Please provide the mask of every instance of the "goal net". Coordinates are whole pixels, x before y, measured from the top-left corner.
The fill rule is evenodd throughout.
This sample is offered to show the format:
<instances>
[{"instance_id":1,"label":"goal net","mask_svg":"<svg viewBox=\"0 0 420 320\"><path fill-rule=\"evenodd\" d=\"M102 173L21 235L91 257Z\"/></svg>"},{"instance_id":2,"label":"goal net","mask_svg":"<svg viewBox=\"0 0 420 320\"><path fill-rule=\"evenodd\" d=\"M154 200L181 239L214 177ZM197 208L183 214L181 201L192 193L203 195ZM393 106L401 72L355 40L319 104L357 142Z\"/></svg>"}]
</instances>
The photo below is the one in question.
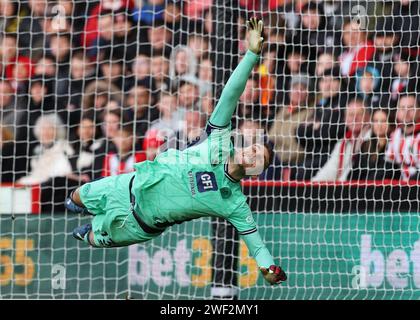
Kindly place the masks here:
<instances>
[{"instance_id":1,"label":"goal net","mask_svg":"<svg viewBox=\"0 0 420 320\"><path fill-rule=\"evenodd\" d=\"M419 1L410 1L206 0L72 0L6 0L0 2L0 298L63 299L420 299L419 184L420 109L417 95L420 13ZM263 20L265 45L260 59L247 82L232 121L232 127L251 142L256 132L263 132L265 141L273 147L275 158L265 173L242 181L243 192L248 198L260 234L275 260L287 273L288 281L278 286L270 286L264 280L255 261L233 227L224 221L211 218L194 220L170 227L159 237L149 242L122 248L91 248L73 238L72 229L89 222L90 218L65 211L64 199L78 186L98 178L132 172L134 163L153 160L163 147L185 149L202 133L228 78L247 50L246 20L254 16Z\"/></svg>"}]
</instances>

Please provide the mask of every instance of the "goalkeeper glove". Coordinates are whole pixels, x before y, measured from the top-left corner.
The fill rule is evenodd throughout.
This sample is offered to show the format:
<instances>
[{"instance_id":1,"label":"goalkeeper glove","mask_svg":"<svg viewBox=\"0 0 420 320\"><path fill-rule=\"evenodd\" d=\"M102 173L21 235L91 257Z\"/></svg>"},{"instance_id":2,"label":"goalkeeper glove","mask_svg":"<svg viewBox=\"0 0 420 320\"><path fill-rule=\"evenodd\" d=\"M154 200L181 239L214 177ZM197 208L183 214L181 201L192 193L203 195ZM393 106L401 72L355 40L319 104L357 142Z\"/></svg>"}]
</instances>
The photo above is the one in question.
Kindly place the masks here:
<instances>
[{"instance_id":1,"label":"goalkeeper glove","mask_svg":"<svg viewBox=\"0 0 420 320\"><path fill-rule=\"evenodd\" d=\"M280 266L272 265L267 269L261 266L260 270L266 281L273 285L275 284L279 284L287 280L287 277L285 273Z\"/></svg>"},{"instance_id":2,"label":"goalkeeper glove","mask_svg":"<svg viewBox=\"0 0 420 320\"><path fill-rule=\"evenodd\" d=\"M258 20L255 18L251 18L247 23L248 31L249 29L248 49L254 53L256 54L260 54L263 45L264 39L262 36L263 34L263 24L262 20Z\"/></svg>"}]
</instances>

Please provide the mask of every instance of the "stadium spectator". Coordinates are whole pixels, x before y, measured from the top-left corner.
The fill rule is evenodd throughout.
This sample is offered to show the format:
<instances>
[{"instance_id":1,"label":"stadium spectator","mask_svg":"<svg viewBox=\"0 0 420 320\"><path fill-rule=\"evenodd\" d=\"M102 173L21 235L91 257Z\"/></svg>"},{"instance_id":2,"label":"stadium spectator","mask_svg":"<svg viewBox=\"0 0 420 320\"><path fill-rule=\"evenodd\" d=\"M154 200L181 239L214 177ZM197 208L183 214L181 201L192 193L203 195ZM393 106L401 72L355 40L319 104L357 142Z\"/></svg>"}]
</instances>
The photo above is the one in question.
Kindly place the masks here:
<instances>
[{"instance_id":1,"label":"stadium spectator","mask_svg":"<svg viewBox=\"0 0 420 320\"><path fill-rule=\"evenodd\" d=\"M146 158L146 160L153 161L160 151L160 147L164 144L165 141L163 136L161 135L161 131L157 129L153 129L148 130L144 139L143 142L142 150L144 151Z\"/></svg>"},{"instance_id":2,"label":"stadium spectator","mask_svg":"<svg viewBox=\"0 0 420 320\"><path fill-rule=\"evenodd\" d=\"M399 95L402 93L413 93L417 92L418 84L418 78L419 74L418 69L418 65L407 52L403 51L394 54L392 59L393 65L392 72L392 76L390 88L391 99L390 103L390 107L395 107L397 103Z\"/></svg>"},{"instance_id":3,"label":"stadium spectator","mask_svg":"<svg viewBox=\"0 0 420 320\"><path fill-rule=\"evenodd\" d=\"M172 83L172 88L175 89L179 86L182 79L195 79L197 72L197 60L195 56L193 51L187 46L180 45L175 47L171 54L170 59L169 75Z\"/></svg>"},{"instance_id":4,"label":"stadium spectator","mask_svg":"<svg viewBox=\"0 0 420 320\"><path fill-rule=\"evenodd\" d=\"M19 108L27 109L27 114L26 119L22 119L21 125L26 125L33 126L37 120L39 116L45 112L54 112L60 116L62 122L67 121L65 110L59 109L55 102L55 98L53 94L53 90L51 81L43 79L42 77L36 76L31 79L29 93L30 93L28 102L25 100L21 100L24 105ZM30 140L36 139L31 133Z\"/></svg>"},{"instance_id":5,"label":"stadium spectator","mask_svg":"<svg viewBox=\"0 0 420 320\"><path fill-rule=\"evenodd\" d=\"M267 128L271 124L271 120L274 116L274 108L272 108L272 105L261 105L261 94L260 77L258 74L254 74L247 82L244 91L239 100L240 104L238 108L240 116L246 118L251 118L260 120L262 125Z\"/></svg>"},{"instance_id":6,"label":"stadium spectator","mask_svg":"<svg viewBox=\"0 0 420 320\"><path fill-rule=\"evenodd\" d=\"M78 185L81 182L88 182L99 177L101 173L104 155L98 152L98 151L102 149L106 139L99 137L100 131L95 123L94 113L91 111L83 114L82 116L76 132L76 137L72 141L72 147L75 152L69 159L72 167L72 173L68 174L66 178L76 181Z\"/></svg>"},{"instance_id":7,"label":"stadium spectator","mask_svg":"<svg viewBox=\"0 0 420 320\"><path fill-rule=\"evenodd\" d=\"M354 1L342 1L328 0L319 1L322 8L326 21L326 30L331 31L338 33L342 28L344 22L344 18L352 14L351 10L354 6Z\"/></svg>"},{"instance_id":8,"label":"stadium spectator","mask_svg":"<svg viewBox=\"0 0 420 320\"><path fill-rule=\"evenodd\" d=\"M21 54L18 49L17 44L17 35L13 34L6 34L1 38L0 53L1 61L3 69L2 72L3 76L9 81L13 88L15 92L20 93L27 93L27 82L29 78L33 75L34 71L34 67L30 58Z\"/></svg>"},{"instance_id":9,"label":"stadium spectator","mask_svg":"<svg viewBox=\"0 0 420 320\"><path fill-rule=\"evenodd\" d=\"M39 184L47 181L51 178L60 176L63 177L72 172L71 166L68 157L75 153L66 139L66 130L60 118L54 114L46 114L38 118L34 127L34 134L39 144L34 151L35 156L31 160L31 170L28 175L19 179L17 183L26 185Z\"/></svg>"},{"instance_id":10,"label":"stadium spectator","mask_svg":"<svg viewBox=\"0 0 420 320\"><path fill-rule=\"evenodd\" d=\"M171 46L176 46L176 42L171 41L172 37L172 33L171 29L166 27L163 22L157 21L153 25L147 28L147 32L146 37L140 39L140 52L150 56L154 53L159 52L166 57L169 58L171 51Z\"/></svg>"},{"instance_id":11,"label":"stadium spectator","mask_svg":"<svg viewBox=\"0 0 420 320\"><path fill-rule=\"evenodd\" d=\"M34 74L38 76L42 76L46 78L52 78L56 76L57 68L54 57L48 54L47 54L43 56L36 62L34 73Z\"/></svg>"},{"instance_id":12,"label":"stadium spectator","mask_svg":"<svg viewBox=\"0 0 420 320\"><path fill-rule=\"evenodd\" d=\"M71 33L72 29L69 20L65 16L64 11L57 5L50 4L48 7L47 12L42 21L43 34L47 36L51 34L64 33ZM38 59L40 56L32 56L33 59Z\"/></svg>"},{"instance_id":13,"label":"stadium spectator","mask_svg":"<svg viewBox=\"0 0 420 320\"><path fill-rule=\"evenodd\" d=\"M104 142L104 139L96 140L98 131L93 120L94 112L88 112L83 115L81 120L77 127L76 136L71 139L71 147L74 152L68 155L68 159L71 166L71 172L63 176L54 177L46 181L41 184L41 212L63 212L64 209L63 204L65 200L68 189L73 188L81 183L90 181L100 176L104 155L95 151L99 150Z\"/></svg>"},{"instance_id":14,"label":"stadium spectator","mask_svg":"<svg viewBox=\"0 0 420 320\"><path fill-rule=\"evenodd\" d=\"M362 30L359 24L356 20L349 20L344 21L343 29L342 44L344 48L343 52L339 55L339 60L341 68L341 75L350 77L353 76L358 68L364 67L370 61L371 61L375 52L373 41L368 39L368 33L364 30Z\"/></svg>"},{"instance_id":15,"label":"stadium spectator","mask_svg":"<svg viewBox=\"0 0 420 320\"><path fill-rule=\"evenodd\" d=\"M110 99L122 103L122 95L120 89L116 86L105 81L98 80L100 81L94 81L86 85L84 94L82 100L82 110L88 110L92 109L97 112L99 117L101 112Z\"/></svg>"},{"instance_id":16,"label":"stadium spectator","mask_svg":"<svg viewBox=\"0 0 420 320\"><path fill-rule=\"evenodd\" d=\"M332 69L337 66L337 62L335 57L330 51L326 50L325 51L321 51L318 56L316 62L315 73L315 77L321 77L327 69Z\"/></svg>"},{"instance_id":17,"label":"stadium spectator","mask_svg":"<svg viewBox=\"0 0 420 320\"><path fill-rule=\"evenodd\" d=\"M99 79L103 80L109 84L113 84L120 89L122 89L125 81L123 78L124 65L123 65L122 61L115 59L106 59L100 62L99 63L100 70L99 75Z\"/></svg>"},{"instance_id":18,"label":"stadium spectator","mask_svg":"<svg viewBox=\"0 0 420 320\"><path fill-rule=\"evenodd\" d=\"M72 114L77 123L80 119L80 113L82 106L83 95L84 93L83 91L86 86L94 80L94 70L92 64L88 61L83 52L77 52L72 55L70 67L69 81L69 85L65 90L61 92L57 92L58 98L65 104L65 108ZM75 121L71 121L72 125Z\"/></svg>"},{"instance_id":19,"label":"stadium spectator","mask_svg":"<svg viewBox=\"0 0 420 320\"><path fill-rule=\"evenodd\" d=\"M131 72L130 76L125 77L125 84L124 86L126 90L129 90L137 84L143 85L151 90L155 90L155 80L151 74L151 59L147 56L143 54L138 54L135 58L131 66Z\"/></svg>"},{"instance_id":20,"label":"stadium spectator","mask_svg":"<svg viewBox=\"0 0 420 320\"><path fill-rule=\"evenodd\" d=\"M316 59L319 50L325 49L327 47L333 47L338 44L334 36L337 34L326 30L326 21L323 13L322 6L318 3L311 1L302 6L299 16L300 16L300 26L290 35L290 39L286 40L293 45L300 45L304 50L308 52L308 60L312 61Z\"/></svg>"},{"instance_id":21,"label":"stadium spectator","mask_svg":"<svg viewBox=\"0 0 420 320\"><path fill-rule=\"evenodd\" d=\"M110 152L105 155L103 168L102 173L103 177L127 173L134 171L134 164L142 161L146 160L146 155L141 152L133 151L136 144L136 140L133 132L133 128L132 124L128 124L120 127L113 139L116 148L115 152Z\"/></svg>"},{"instance_id":22,"label":"stadium spectator","mask_svg":"<svg viewBox=\"0 0 420 320\"><path fill-rule=\"evenodd\" d=\"M292 31L297 29L299 25L300 19L300 14L303 7L303 6L309 2L309 0L296 0L294 1L287 1L285 2L281 11L283 13L287 28L287 29L292 30Z\"/></svg>"},{"instance_id":23,"label":"stadium spectator","mask_svg":"<svg viewBox=\"0 0 420 320\"><path fill-rule=\"evenodd\" d=\"M137 36L138 38L137 29L133 27L134 22L131 15L127 12L127 9L123 8L119 10L104 10L100 12L100 16L98 21L99 25L99 35L94 42L92 46L87 48L89 56L93 59L100 60L104 60L108 59L112 56L116 60L132 61L138 52Z\"/></svg>"},{"instance_id":24,"label":"stadium spectator","mask_svg":"<svg viewBox=\"0 0 420 320\"><path fill-rule=\"evenodd\" d=\"M164 56L160 55L156 55L151 57L151 62L150 73L152 77L156 87L156 92L153 93L156 94L159 92L167 91L170 89L169 66L169 62Z\"/></svg>"},{"instance_id":25,"label":"stadium spectator","mask_svg":"<svg viewBox=\"0 0 420 320\"><path fill-rule=\"evenodd\" d=\"M374 109L378 107L381 100L381 79L380 71L372 66L368 65L366 67L358 69L355 76L355 88L356 94L364 100L365 105L369 108Z\"/></svg>"},{"instance_id":26,"label":"stadium spectator","mask_svg":"<svg viewBox=\"0 0 420 320\"><path fill-rule=\"evenodd\" d=\"M297 178L300 180L309 180L327 161L330 153L338 139L341 139L344 135L344 131L343 117L344 113L343 109L347 102L345 93L345 81L340 79L339 68L336 67L325 71L323 75L318 81L318 87L320 93L313 117L299 125L296 132L298 141L305 151L305 159L302 167L298 167Z\"/></svg>"},{"instance_id":27,"label":"stadium spectator","mask_svg":"<svg viewBox=\"0 0 420 320\"><path fill-rule=\"evenodd\" d=\"M15 99L14 93L12 88L8 82L4 80L0 80L0 126L2 125L7 127L16 124L17 118Z\"/></svg>"},{"instance_id":28,"label":"stadium spectator","mask_svg":"<svg viewBox=\"0 0 420 320\"><path fill-rule=\"evenodd\" d=\"M84 32L81 38L81 45L87 48L92 47L99 35L99 30L104 29L100 27L106 26L106 24L101 25L100 20L101 12L105 12L108 10L111 14L115 11L127 9L130 13L134 7L134 1L128 0L102 0L98 3L96 2L93 7L89 8L88 12L88 17L85 25L84 26Z\"/></svg>"},{"instance_id":29,"label":"stadium spectator","mask_svg":"<svg viewBox=\"0 0 420 320\"><path fill-rule=\"evenodd\" d=\"M207 58L202 60L201 60L199 64L200 65L198 73L199 86L200 90L200 96L206 95L208 92L212 90L213 73L212 64L211 60Z\"/></svg>"},{"instance_id":30,"label":"stadium spectator","mask_svg":"<svg viewBox=\"0 0 420 320\"><path fill-rule=\"evenodd\" d=\"M373 61L371 63L375 68L379 70L382 79L381 90L383 92L388 92L390 87L390 82L392 70L392 59L395 49L398 45L400 38L399 32L394 25L394 18L390 16L382 17L378 20L376 28L375 35L373 39L375 48L375 53L373 57Z\"/></svg>"},{"instance_id":31,"label":"stadium spectator","mask_svg":"<svg viewBox=\"0 0 420 320\"><path fill-rule=\"evenodd\" d=\"M369 110L365 105L363 99L357 98L350 101L349 102L346 108L345 118L346 132L344 137L337 142L328 160L325 164L316 174L312 179L312 181L346 181L349 174L353 167L353 157L360 152L361 145L370 138L371 134L369 122L370 120L370 115Z\"/></svg>"},{"instance_id":32,"label":"stadium spectator","mask_svg":"<svg viewBox=\"0 0 420 320\"><path fill-rule=\"evenodd\" d=\"M54 102L54 98L52 94L52 90L51 82L47 81L41 77L36 76L31 79L30 84L30 100L29 109L31 112L42 111L48 111L57 110L57 107Z\"/></svg>"},{"instance_id":33,"label":"stadium spectator","mask_svg":"<svg viewBox=\"0 0 420 320\"><path fill-rule=\"evenodd\" d=\"M186 1L184 7L184 13L189 19L194 20L200 20L203 16L205 11L210 8L212 4L212 0L203 0L199 1Z\"/></svg>"},{"instance_id":34,"label":"stadium spectator","mask_svg":"<svg viewBox=\"0 0 420 320\"><path fill-rule=\"evenodd\" d=\"M211 84L211 83L213 80L213 68L211 59L207 58L203 59L202 59L199 64L199 73L198 71L199 76L198 77L200 81Z\"/></svg>"},{"instance_id":35,"label":"stadium spectator","mask_svg":"<svg viewBox=\"0 0 420 320\"><path fill-rule=\"evenodd\" d=\"M59 74L60 72L60 68L68 68L68 63L70 58L71 44L71 35L67 33L55 33L49 35L49 51L52 57L54 57L57 64L59 68Z\"/></svg>"},{"instance_id":36,"label":"stadium spectator","mask_svg":"<svg viewBox=\"0 0 420 320\"><path fill-rule=\"evenodd\" d=\"M154 104L154 100L149 89L143 85L137 85L130 90L127 98L128 116L129 119L134 119L135 125L135 130L136 138L141 140L138 143L142 143L141 139L143 138L149 127L150 123L157 119L159 116L159 112L157 108Z\"/></svg>"},{"instance_id":37,"label":"stadium spectator","mask_svg":"<svg viewBox=\"0 0 420 320\"><path fill-rule=\"evenodd\" d=\"M110 110L105 112L101 114L100 121L101 119L101 125L102 133L105 139L105 143L98 152L104 154L108 152L116 152L116 147L114 143L114 139L117 134L120 127L123 122L123 114L121 109Z\"/></svg>"},{"instance_id":38,"label":"stadium spectator","mask_svg":"<svg viewBox=\"0 0 420 320\"><path fill-rule=\"evenodd\" d=\"M16 33L20 27L21 19L29 14L28 9L23 6L19 6L18 3L12 0L2 0L0 3L0 29L7 33Z\"/></svg>"},{"instance_id":39,"label":"stadium spectator","mask_svg":"<svg viewBox=\"0 0 420 320\"><path fill-rule=\"evenodd\" d=\"M163 21L164 19L165 4L166 0L148 0L143 2L140 8L136 9L133 13L133 19L136 21L140 21L141 24L151 26L158 21Z\"/></svg>"},{"instance_id":40,"label":"stadium spectator","mask_svg":"<svg viewBox=\"0 0 420 320\"><path fill-rule=\"evenodd\" d=\"M414 57L419 56L420 30L420 5L418 1L408 0L400 0L398 1L393 1L392 17L394 20L395 26L399 26L399 30L401 30L401 38L399 44L402 47L409 49L410 54Z\"/></svg>"},{"instance_id":41,"label":"stadium spectator","mask_svg":"<svg viewBox=\"0 0 420 320\"><path fill-rule=\"evenodd\" d=\"M158 109L160 113L160 117L151 123L150 130L158 130L163 136L167 137L171 137L178 131L182 128L183 121L184 115L185 110L177 108L177 99L176 95L171 94L167 92L163 92L157 105Z\"/></svg>"},{"instance_id":42,"label":"stadium spectator","mask_svg":"<svg viewBox=\"0 0 420 320\"><path fill-rule=\"evenodd\" d=\"M205 34L212 35L213 27L212 13L210 8L203 11L203 20L204 18L203 30Z\"/></svg>"},{"instance_id":43,"label":"stadium spectator","mask_svg":"<svg viewBox=\"0 0 420 320\"><path fill-rule=\"evenodd\" d=\"M417 98L415 94L401 94L399 98L396 115L397 128L392 132L386 151L386 160L394 163L399 166L401 173L401 179L406 181L411 179L414 180L419 180L419 153L418 148L420 140L420 132L419 128L420 114L420 110Z\"/></svg>"},{"instance_id":44,"label":"stadium spectator","mask_svg":"<svg viewBox=\"0 0 420 320\"><path fill-rule=\"evenodd\" d=\"M175 31L180 28L181 18L182 20L181 13L181 2L176 0L169 0L171 1L167 1L164 12L163 13L163 20L166 26L172 30Z\"/></svg>"},{"instance_id":45,"label":"stadium spectator","mask_svg":"<svg viewBox=\"0 0 420 320\"><path fill-rule=\"evenodd\" d=\"M281 15L277 13L270 15L266 15L268 20L267 25L271 25L271 28L267 32L267 43L263 57L263 64L274 79L275 83L275 89L273 95L274 102L281 104L283 104L286 95L285 90L289 85L289 71L287 67L287 55L291 49L286 47L285 32L285 22Z\"/></svg>"},{"instance_id":46,"label":"stadium spectator","mask_svg":"<svg viewBox=\"0 0 420 320\"><path fill-rule=\"evenodd\" d=\"M72 45L75 47L79 47L82 40L84 26L85 26L87 17L87 13L91 4L87 2L83 1L58 0L55 6L51 10L53 15L53 20L57 25L64 24L62 20L66 20L72 31Z\"/></svg>"},{"instance_id":47,"label":"stadium spectator","mask_svg":"<svg viewBox=\"0 0 420 320\"><path fill-rule=\"evenodd\" d=\"M18 41L18 46L21 55L34 59L42 55L45 50L45 35L43 31L43 21L48 12L48 5L47 0L28 0L27 4L28 6L28 14L21 18L18 31L19 36Z\"/></svg>"},{"instance_id":48,"label":"stadium spectator","mask_svg":"<svg viewBox=\"0 0 420 320\"><path fill-rule=\"evenodd\" d=\"M277 52L274 50L267 50L263 56L262 65L261 63L258 69L258 72L260 76L261 100L261 105L268 106L272 103L275 96L276 78L275 79L276 65L276 58Z\"/></svg>"},{"instance_id":49,"label":"stadium spectator","mask_svg":"<svg viewBox=\"0 0 420 320\"><path fill-rule=\"evenodd\" d=\"M200 88L198 83L194 77L191 81L185 80L181 80L179 83L178 98L178 107L181 109L193 109L197 107L197 103L199 102L200 94Z\"/></svg>"},{"instance_id":50,"label":"stadium spectator","mask_svg":"<svg viewBox=\"0 0 420 320\"><path fill-rule=\"evenodd\" d=\"M7 182L13 182L13 177L15 172L22 170L22 168L16 167L16 163L13 159L16 157L15 146L17 146L13 142L14 138L12 130L0 124L0 182L4 183Z\"/></svg>"},{"instance_id":51,"label":"stadium spectator","mask_svg":"<svg viewBox=\"0 0 420 320\"><path fill-rule=\"evenodd\" d=\"M398 180L400 177L400 173L399 168L390 162L386 161L385 157L385 153L391 133L393 128L390 122L388 114L385 110L378 109L373 112L371 123L371 138L362 143L359 153L353 157L353 161L352 170L349 175L348 180L378 180L391 179Z\"/></svg>"},{"instance_id":52,"label":"stadium spectator","mask_svg":"<svg viewBox=\"0 0 420 320\"><path fill-rule=\"evenodd\" d=\"M207 120L207 116L200 112L195 110L189 110L185 112L183 121L181 129L176 132L174 136L168 138L166 145L167 148L173 148L177 149L182 150L188 147L197 143L204 133L204 129Z\"/></svg>"},{"instance_id":53,"label":"stadium spectator","mask_svg":"<svg viewBox=\"0 0 420 320\"><path fill-rule=\"evenodd\" d=\"M210 91L208 91L205 95L201 97L200 102L200 111L202 112L209 117L213 111L214 110L214 106L212 92Z\"/></svg>"},{"instance_id":54,"label":"stadium spectator","mask_svg":"<svg viewBox=\"0 0 420 320\"><path fill-rule=\"evenodd\" d=\"M285 105L281 106L275 117L273 124L269 132L269 138L274 144L274 150L280 162L285 166L295 167L297 164L302 162L304 158L304 149L298 142L296 139L296 131L299 124L304 122L311 117L313 110L311 110L311 98L308 90L309 86L309 80L307 76L301 75L292 78L291 87L288 91L288 100Z\"/></svg>"},{"instance_id":55,"label":"stadium spectator","mask_svg":"<svg viewBox=\"0 0 420 320\"><path fill-rule=\"evenodd\" d=\"M58 34L57 33L49 35L49 53L55 60L57 67L55 78L55 85L57 93L65 92L67 90L69 83L69 75L70 65L69 67L71 48L71 35L67 33L63 34Z\"/></svg>"},{"instance_id":56,"label":"stadium spectator","mask_svg":"<svg viewBox=\"0 0 420 320\"><path fill-rule=\"evenodd\" d=\"M13 142L13 133L10 129L6 128L8 127L0 126L0 150L2 150L6 148L7 144Z\"/></svg>"},{"instance_id":57,"label":"stadium spectator","mask_svg":"<svg viewBox=\"0 0 420 320\"><path fill-rule=\"evenodd\" d=\"M304 74L313 74L311 67L314 71L314 66L315 59L312 64L307 60L308 53L306 49L298 46L293 45L286 48L286 61L284 70L282 72L284 75L283 86L282 90L290 87L290 80L293 75Z\"/></svg>"},{"instance_id":58,"label":"stadium spectator","mask_svg":"<svg viewBox=\"0 0 420 320\"><path fill-rule=\"evenodd\" d=\"M113 100L109 100L105 106L103 112L105 113L112 110L120 111L121 110L121 106L120 105L117 101Z\"/></svg>"},{"instance_id":59,"label":"stadium spectator","mask_svg":"<svg viewBox=\"0 0 420 320\"><path fill-rule=\"evenodd\" d=\"M18 50L17 43L17 38L16 34L10 33L6 33L1 37L0 44L0 52L1 64L4 72L8 65L10 64L16 59Z\"/></svg>"},{"instance_id":60,"label":"stadium spectator","mask_svg":"<svg viewBox=\"0 0 420 320\"><path fill-rule=\"evenodd\" d=\"M208 39L204 36L196 33L192 33L188 38L188 46L195 55L196 60L199 61L203 59L207 56L209 55L209 44Z\"/></svg>"}]
</instances>

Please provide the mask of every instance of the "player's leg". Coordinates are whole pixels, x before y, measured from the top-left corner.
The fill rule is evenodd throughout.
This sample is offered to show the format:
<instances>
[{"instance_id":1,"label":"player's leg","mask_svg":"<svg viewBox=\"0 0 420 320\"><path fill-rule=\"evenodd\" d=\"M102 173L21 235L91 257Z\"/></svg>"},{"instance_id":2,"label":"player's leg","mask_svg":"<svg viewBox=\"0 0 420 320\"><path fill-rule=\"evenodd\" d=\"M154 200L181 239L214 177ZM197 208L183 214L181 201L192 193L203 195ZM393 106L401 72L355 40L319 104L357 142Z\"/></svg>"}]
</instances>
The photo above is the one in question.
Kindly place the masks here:
<instances>
[{"instance_id":1,"label":"player's leg","mask_svg":"<svg viewBox=\"0 0 420 320\"><path fill-rule=\"evenodd\" d=\"M65 207L69 210L81 214L95 215L104 213L103 199L104 199L109 191L109 180L113 180L111 176L106 178L100 178L84 184L71 192L69 197L65 200Z\"/></svg>"},{"instance_id":2,"label":"player's leg","mask_svg":"<svg viewBox=\"0 0 420 320\"><path fill-rule=\"evenodd\" d=\"M118 246L113 241L108 235L107 232L102 231L96 235L92 229L92 224L89 223L78 227L73 230L73 237L93 247L114 247Z\"/></svg>"},{"instance_id":3,"label":"player's leg","mask_svg":"<svg viewBox=\"0 0 420 320\"><path fill-rule=\"evenodd\" d=\"M73 190L70 194L70 196L66 199L65 203L65 207L69 210L80 214L91 214L88 210L84 205L80 197L80 191L81 187L76 188L78 189Z\"/></svg>"},{"instance_id":4,"label":"player's leg","mask_svg":"<svg viewBox=\"0 0 420 320\"><path fill-rule=\"evenodd\" d=\"M104 248L128 246L133 244L140 243L150 240L158 236L160 234L148 234L140 227L132 214L125 210L123 211L109 212L103 215L98 215L94 216L92 223L86 224L78 227L73 230L73 236L78 240L82 241L91 246Z\"/></svg>"},{"instance_id":5,"label":"player's leg","mask_svg":"<svg viewBox=\"0 0 420 320\"><path fill-rule=\"evenodd\" d=\"M87 225L76 228L73 233L74 237L96 247L118 247L125 246L146 241L155 237L157 235L149 235L142 230L132 213L131 208L129 186L131 180L136 173L132 173L109 177L83 185L73 196L75 201L80 199L82 204L88 208L94 215L91 225Z\"/></svg>"},{"instance_id":6,"label":"player's leg","mask_svg":"<svg viewBox=\"0 0 420 320\"><path fill-rule=\"evenodd\" d=\"M74 229L73 232L73 237L77 239L78 240L83 241L89 245L94 246L94 236L92 230L92 225L90 224L85 224Z\"/></svg>"}]
</instances>

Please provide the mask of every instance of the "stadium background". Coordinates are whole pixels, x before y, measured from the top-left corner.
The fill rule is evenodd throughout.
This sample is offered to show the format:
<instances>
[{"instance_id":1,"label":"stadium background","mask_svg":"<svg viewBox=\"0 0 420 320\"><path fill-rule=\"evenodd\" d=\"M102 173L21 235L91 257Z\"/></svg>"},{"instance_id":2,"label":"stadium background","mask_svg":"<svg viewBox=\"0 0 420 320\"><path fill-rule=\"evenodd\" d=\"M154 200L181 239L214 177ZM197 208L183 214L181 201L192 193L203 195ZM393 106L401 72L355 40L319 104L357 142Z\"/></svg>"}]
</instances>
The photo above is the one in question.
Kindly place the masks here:
<instances>
[{"instance_id":1,"label":"stadium background","mask_svg":"<svg viewBox=\"0 0 420 320\"><path fill-rule=\"evenodd\" d=\"M193 299L238 297L244 299L419 299L420 253L418 209L419 145L417 95L420 8L418 1L220 1L112 0L90 1L3 0L0 5L1 42L0 119L1 180L0 197L0 297L5 298L94 298ZM289 282L277 288L266 285L232 227L219 220L199 220L174 227L149 245L107 250L85 248L71 237L72 229L87 219L64 212L63 201L68 192L78 185L96 178L131 171L133 162L153 159L166 136L166 145L183 149L200 134L230 74L246 49L245 20L252 16L261 17L265 23L266 46L259 65L248 82L231 125L241 131L263 129L275 148L276 158L269 170L257 179L244 181L244 188L267 246L289 275Z\"/></svg>"}]
</instances>

